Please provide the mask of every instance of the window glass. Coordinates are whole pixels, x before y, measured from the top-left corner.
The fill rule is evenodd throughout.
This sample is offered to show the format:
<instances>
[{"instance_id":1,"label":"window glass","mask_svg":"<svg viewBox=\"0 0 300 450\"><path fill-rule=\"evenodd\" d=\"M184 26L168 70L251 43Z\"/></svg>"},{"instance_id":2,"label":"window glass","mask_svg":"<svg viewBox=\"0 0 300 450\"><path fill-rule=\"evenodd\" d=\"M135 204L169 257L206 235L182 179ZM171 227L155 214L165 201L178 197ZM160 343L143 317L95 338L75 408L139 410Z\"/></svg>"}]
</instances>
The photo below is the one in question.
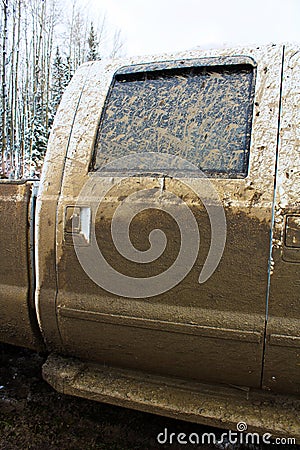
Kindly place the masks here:
<instances>
[{"instance_id":1,"label":"window glass","mask_svg":"<svg viewBox=\"0 0 300 450\"><path fill-rule=\"evenodd\" d=\"M97 136L94 169L99 169L116 159L129 154L140 152L156 152L176 155L194 164L209 176L242 177L247 175L253 102L254 67L249 64L189 67L137 72L130 73L130 68L115 76L102 116ZM161 167L153 167L153 172L160 172Z\"/></svg>"}]
</instances>

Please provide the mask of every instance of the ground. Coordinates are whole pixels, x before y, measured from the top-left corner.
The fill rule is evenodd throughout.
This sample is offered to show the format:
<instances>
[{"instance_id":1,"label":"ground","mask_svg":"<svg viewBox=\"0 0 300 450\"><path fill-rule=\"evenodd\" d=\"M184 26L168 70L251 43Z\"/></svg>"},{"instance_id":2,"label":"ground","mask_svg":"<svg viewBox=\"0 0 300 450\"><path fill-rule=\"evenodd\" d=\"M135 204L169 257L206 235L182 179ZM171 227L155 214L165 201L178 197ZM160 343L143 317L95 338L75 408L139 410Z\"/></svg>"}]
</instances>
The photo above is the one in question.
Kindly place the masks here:
<instances>
[{"instance_id":1,"label":"ground","mask_svg":"<svg viewBox=\"0 0 300 450\"><path fill-rule=\"evenodd\" d=\"M203 433L216 432L219 437L222 431L180 421L134 411L60 394L54 391L41 377L41 367L45 359L45 355L39 355L31 351L0 344L0 450L18 449L81 450L97 449L124 450L192 449L199 448L204 450L213 449L260 449L268 447L238 446L216 444L196 446L175 444L169 445L160 445L157 441L157 435L167 428L169 432L190 434L195 432L201 437ZM300 446L289 446L290 450L300 450Z\"/></svg>"}]
</instances>

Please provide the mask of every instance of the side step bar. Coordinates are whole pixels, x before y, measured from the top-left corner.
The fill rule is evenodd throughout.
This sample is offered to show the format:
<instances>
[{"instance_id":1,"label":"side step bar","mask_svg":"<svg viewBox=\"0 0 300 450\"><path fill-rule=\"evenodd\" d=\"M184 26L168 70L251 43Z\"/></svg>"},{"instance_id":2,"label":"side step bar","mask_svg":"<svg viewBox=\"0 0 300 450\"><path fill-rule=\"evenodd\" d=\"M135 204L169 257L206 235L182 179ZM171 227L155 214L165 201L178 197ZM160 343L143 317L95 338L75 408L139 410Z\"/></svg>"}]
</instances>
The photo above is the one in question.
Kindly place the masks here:
<instances>
[{"instance_id":1,"label":"side step bar","mask_svg":"<svg viewBox=\"0 0 300 450\"><path fill-rule=\"evenodd\" d=\"M43 377L51 386L59 392L115 405L211 426L236 430L237 423L244 422L248 425L247 432L270 433L275 436L300 438L300 399L254 390L248 388L231 386L214 386L177 379L172 379L151 374L91 364L74 359L51 354L43 366Z\"/></svg>"}]
</instances>

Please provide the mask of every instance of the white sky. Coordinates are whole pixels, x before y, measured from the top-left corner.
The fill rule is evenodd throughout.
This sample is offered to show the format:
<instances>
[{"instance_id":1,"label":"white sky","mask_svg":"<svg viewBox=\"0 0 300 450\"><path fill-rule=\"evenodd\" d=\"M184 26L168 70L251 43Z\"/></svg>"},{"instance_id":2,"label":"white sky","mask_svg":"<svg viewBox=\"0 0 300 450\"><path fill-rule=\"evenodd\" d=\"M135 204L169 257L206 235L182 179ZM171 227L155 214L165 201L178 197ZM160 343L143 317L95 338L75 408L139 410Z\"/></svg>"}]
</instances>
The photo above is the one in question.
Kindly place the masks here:
<instances>
[{"instance_id":1,"label":"white sky","mask_svg":"<svg viewBox=\"0 0 300 450\"><path fill-rule=\"evenodd\" d=\"M290 41L300 43L300 0L167 0L89 0L85 4L91 6L93 11L99 11L99 15L106 13L108 23L114 27L120 28L126 43L126 52L129 56L139 54L152 54L168 51L189 49L198 46L218 46L226 44L264 43Z\"/></svg>"}]
</instances>

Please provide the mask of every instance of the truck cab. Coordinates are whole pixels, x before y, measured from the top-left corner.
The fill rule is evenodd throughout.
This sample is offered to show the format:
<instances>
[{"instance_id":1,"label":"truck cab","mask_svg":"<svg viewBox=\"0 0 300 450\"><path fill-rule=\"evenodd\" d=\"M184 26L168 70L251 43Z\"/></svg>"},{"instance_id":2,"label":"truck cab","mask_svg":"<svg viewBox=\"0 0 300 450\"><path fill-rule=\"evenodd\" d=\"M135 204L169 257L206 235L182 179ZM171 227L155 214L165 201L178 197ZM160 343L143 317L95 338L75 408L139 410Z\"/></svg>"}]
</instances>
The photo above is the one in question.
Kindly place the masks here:
<instances>
[{"instance_id":1,"label":"truck cab","mask_svg":"<svg viewBox=\"0 0 300 450\"><path fill-rule=\"evenodd\" d=\"M270 45L260 47L200 50L162 56L86 63L78 70L67 89L55 118L36 200L31 184L0 183L1 203L10 213L1 215L1 226L10 237L1 246L6 256L0 267L1 304L5 312L0 321L1 338L5 342L37 348L45 347L50 355L44 367L44 378L59 391L212 425L233 427L242 417L253 430L300 435L299 413L300 375L300 260L299 49L289 45ZM7 221L13 211L18 214L24 237L18 251L13 251L20 227L10 228Z\"/></svg>"}]
</instances>

